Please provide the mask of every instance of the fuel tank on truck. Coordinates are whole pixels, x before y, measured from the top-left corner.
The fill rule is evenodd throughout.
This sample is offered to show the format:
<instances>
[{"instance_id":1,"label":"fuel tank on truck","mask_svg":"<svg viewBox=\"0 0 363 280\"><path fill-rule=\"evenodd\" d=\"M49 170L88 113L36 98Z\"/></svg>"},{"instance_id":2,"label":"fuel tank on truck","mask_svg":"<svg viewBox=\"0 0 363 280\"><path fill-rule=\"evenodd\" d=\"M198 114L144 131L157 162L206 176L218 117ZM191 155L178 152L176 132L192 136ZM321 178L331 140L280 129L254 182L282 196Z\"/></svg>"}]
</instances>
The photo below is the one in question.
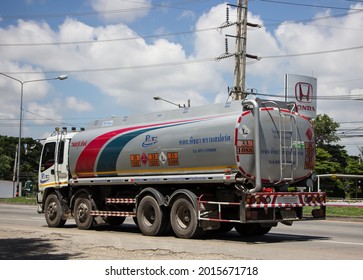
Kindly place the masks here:
<instances>
[{"instance_id":1,"label":"fuel tank on truck","mask_svg":"<svg viewBox=\"0 0 363 280\"><path fill-rule=\"evenodd\" d=\"M181 108L175 110L136 116L120 117L96 121L90 124L86 131L80 132L72 138L69 157L70 167L72 178L156 175L197 174L238 172L245 177L252 179L255 177L255 163L254 114L250 109L242 107L241 101L235 101L224 104L217 104L199 107ZM261 175L263 183L274 183L286 180L292 181L301 179L310 175L314 164L314 140L313 129L309 120L295 112L268 104L260 109L260 125L259 129L261 165Z\"/></svg>"}]
</instances>

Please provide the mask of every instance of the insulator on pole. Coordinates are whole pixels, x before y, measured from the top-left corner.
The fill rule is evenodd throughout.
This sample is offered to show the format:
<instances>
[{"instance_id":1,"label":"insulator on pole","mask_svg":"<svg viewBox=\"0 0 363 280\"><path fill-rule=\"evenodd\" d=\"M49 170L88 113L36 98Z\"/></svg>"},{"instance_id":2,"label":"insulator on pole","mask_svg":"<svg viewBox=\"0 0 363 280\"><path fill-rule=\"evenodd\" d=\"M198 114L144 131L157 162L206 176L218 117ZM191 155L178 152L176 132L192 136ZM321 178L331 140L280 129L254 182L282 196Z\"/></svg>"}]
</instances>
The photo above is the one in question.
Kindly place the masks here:
<instances>
[{"instance_id":1,"label":"insulator on pole","mask_svg":"<svg viewBox=\"0 0 363 280\"><path fill-rule=\"evenodd\" d=\"M249 58L257 60L261 60L260 59L258 56L254 55L246 54L246 57Z\"/></svg>"},{"instance_id":2,"label":"insulator on pole","mask_svg":"<svg viewBox=\"0 0 363 280\"><path fill-rule=\"evenodd\" d=\"M228 50L228 38L225 38L225 53L228 54L229 53Z\"/></svg>"},{"instance_id":3,"label":"insulator on pole","mask_svg":"<svg viewBox=\"0 0 363 280\"><path fill-rule=\"evenodd\" d=\"M228 24L229 20L229 6L227 6L226 9L226 21Z\"/></svg>"},{"instance_id":4,"label":"insulator on pole","mask_svg":"<svg viewBox=\"0 0 363 280\"><path fill-rule=\"evenodd\" d=\"M247 26L257 28L261 28L261 25L253 23L251 23L247 22Z\"/></svg>"}]
</instances>

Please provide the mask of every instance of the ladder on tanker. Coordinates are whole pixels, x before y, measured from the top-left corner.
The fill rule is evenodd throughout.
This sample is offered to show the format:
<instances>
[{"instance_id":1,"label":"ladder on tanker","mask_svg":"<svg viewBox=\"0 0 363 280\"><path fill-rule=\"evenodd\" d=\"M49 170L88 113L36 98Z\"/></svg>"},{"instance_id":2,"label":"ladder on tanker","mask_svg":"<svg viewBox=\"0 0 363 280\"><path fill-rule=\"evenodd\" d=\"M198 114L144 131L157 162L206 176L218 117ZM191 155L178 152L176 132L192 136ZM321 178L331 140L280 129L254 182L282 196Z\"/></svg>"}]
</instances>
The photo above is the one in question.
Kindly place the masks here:
<instances>
[{"instance_id":1,"label":"ladder on tanker","mask_svg":"<svg viewBox=\"0 0 363 280\"><path fill-rule=\"evenodd\" d=\"M289 114L285 113L279 108L279 125L280 147L280 182L286 181L284 182L292 181L294 178L294 172L298 166L298 149L293 145L297 143L297 127L296 122L295 115L291 114L292 109Z\"/></svg>"},{"instance_id":2,"label":"ladder on tanker","mask_svg":"<svg viewBox=\"0 0 363 280\"><path fill-rule=\"evenodd\" d=\"M298 166L298 150L296 146L298 143L297 139L298 135L296 120L295 115L291 113L294 111L296 105L294 103L290 104L287 104L287 108L281 109L281 103L273 101L265 101L261 103L265 106L268 104L273 104L278 111L278 131L279 135L280 165L280 176L279 180L276 184L283 182L288 182L294 180L294 172Z\"/></svg>"}]
</instances>

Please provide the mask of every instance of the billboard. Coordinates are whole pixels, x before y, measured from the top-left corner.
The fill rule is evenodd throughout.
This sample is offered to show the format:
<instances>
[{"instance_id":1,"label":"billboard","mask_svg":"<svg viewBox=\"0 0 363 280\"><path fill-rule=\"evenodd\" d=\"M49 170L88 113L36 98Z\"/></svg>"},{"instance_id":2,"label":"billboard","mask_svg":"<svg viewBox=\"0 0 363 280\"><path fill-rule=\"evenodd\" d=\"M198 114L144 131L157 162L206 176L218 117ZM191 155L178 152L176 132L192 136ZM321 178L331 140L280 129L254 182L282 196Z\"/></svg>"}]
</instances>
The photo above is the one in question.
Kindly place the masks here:
<instances>
[{"instance_id":1,"label":"billboard","mask_svg":"<svg viewBox=\"0 0 363 280\"><path fill-rule=\"evenodd\" d=\"M305 116L309 118L315 118L317 113L317 79L313 77L300 75L290 74L285 74L285 100L289 102L295 102L298 108L298 112Z\"/></svg>"},{"instance_id":2,"label":"billboard","mask_svg":"<svg viewBox=\"0 0 363 280\"><path fill-rule=\"evenodd\" d=\"M14 183L11 181L0 180L0 198L10 198L15 197L14 190Z\"/></svg>"}]
</instances>

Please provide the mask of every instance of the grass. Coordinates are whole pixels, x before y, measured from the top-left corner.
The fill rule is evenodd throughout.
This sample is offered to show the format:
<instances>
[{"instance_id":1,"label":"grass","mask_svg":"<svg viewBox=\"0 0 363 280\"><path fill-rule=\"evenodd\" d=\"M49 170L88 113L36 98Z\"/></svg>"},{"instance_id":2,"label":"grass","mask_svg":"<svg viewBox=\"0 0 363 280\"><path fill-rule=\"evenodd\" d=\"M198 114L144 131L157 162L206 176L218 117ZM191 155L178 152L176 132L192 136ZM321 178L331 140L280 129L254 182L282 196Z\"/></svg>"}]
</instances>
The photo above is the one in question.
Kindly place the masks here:
<instances>
[{"instance_id":1,"label":"grass","mask_svg":"<svg viewBox=\"0 0 363 280\"><path fill-rule=\"evenodd\" d=\"M362 217L363 219L363 208L343 206L338 207L336 206L327 206L326 209L326 215L329 216L333 216L352 217ZM310 215L311 211L315 208L313 207L304 207L303 211L304 213L304 215Z\"/></svg>"},{"instance_id":2,"label":"grass","mask_svg":"<svg viewBox=\"0 0 363 280\"><path fill-rule=\"evenodd\" d=\"M0 203L18 204L27 205L36 205L36 200L35 196L28 196L26 197L5 198L0 198Z\"/></svg>"},{"instance_id":3,"label":"grass","mask_svg":"<svg viewBox=\"0 0 363 280\"><path fill-rule=\"evenodd\" d=\"M342 216L359 217L363 217L363 208L353 207L342 207L328 206L326 211L328 216Z\"/></svg>"}]
</instances>

